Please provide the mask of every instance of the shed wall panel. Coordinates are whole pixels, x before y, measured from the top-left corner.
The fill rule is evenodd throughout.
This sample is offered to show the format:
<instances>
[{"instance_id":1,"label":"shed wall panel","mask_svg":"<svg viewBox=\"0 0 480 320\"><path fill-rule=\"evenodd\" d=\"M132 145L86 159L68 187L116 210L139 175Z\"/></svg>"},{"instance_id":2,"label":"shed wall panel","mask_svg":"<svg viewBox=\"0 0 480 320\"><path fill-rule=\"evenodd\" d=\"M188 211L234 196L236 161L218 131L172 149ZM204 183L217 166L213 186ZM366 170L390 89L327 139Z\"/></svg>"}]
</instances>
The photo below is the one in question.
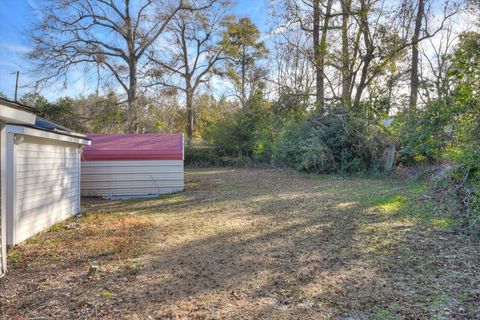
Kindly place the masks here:
<instances>
[{"instance_id":1,"label":"shed wall panel","mask_svg":"<svg viewBox=\"0 0 480 320\"><path fill-rule=\"evenodd\" d=\"M183 160L140 160L136 161L132 160L116 160L112 161L83 161L81 169L81 191L83 196L127 196L164 194L178 192L184 190L184 173Z\"/></svg>"},{"instance_id":2,"label":"shed wall panel","mask_svg":"<svg viewBox=\"0 0 480 320\"><path fill-rule=\"evenodd\" d=\"M45 229L79 212L80 208L79 186L80 180L79 168L80 164L79 149L77 144L46 139L23 136L23 140L15 146L15 196L13 234L9 239L10 244L16 244Z\"/></svg>"}]
</instances>

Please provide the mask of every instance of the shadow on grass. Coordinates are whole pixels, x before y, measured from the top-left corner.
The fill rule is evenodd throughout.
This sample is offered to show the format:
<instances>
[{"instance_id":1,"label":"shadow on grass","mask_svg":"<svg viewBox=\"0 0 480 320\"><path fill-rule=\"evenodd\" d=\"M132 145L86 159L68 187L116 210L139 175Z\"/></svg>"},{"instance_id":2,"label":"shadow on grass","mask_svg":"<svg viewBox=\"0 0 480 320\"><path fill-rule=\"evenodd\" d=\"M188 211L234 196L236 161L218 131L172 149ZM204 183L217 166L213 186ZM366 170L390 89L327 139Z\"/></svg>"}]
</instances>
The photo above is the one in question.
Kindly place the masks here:
<instances>
[{"instance_id":1,"label":"shadow on grass","mask_svg":"<svg viewBox=\"0 0 480 320\"><path fill-rule=\"evenodd\" d=\"M129 265L100 274L98 279L85 280L74 273L54 285L34 292L17 305L18 311L29 314L32 307L44 315L52 304L66 306L57 317L68 316L187 318L249 318L294 319L343 318L356 319L379 318L473 318L477 313L479 280L475 277L480 260L478 250L468 242L419 222L414 216L420 211L432 209L410 201L408 195L398 193L404 187L395 183L364 179L316 179L278 170L251 170L196 171L193 175L197 187L183 194L142 201L115 202L95 201L90 209L96 212L135 213L157 216L158 225L146 238L151 240L149 252L133 267ZM67 271L75 267L66 265ZM106 290L112 294L101 294Z\"/></svg>"}]
</instances>

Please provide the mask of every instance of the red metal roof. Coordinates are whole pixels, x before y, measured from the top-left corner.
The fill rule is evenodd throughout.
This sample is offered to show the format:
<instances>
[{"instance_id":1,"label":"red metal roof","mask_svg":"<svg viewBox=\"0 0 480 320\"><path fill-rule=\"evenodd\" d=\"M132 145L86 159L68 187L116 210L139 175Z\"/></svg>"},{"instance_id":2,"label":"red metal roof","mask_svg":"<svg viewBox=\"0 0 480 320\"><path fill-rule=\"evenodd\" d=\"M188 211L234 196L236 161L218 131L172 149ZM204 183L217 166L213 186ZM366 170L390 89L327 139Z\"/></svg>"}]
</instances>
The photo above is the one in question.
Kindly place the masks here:
<instances>
[{"instance_id":1,"label":"red metal roof","mask_svg":"<svg viewBox=\"0 0 480 320\"><path fill-rule=\"evenodd\" d=\"M83 152L82 160L87 161L116 160L183 160L183 138L181 134L88 134L87 136L92 140L91 146L86 146Z\"/></svg>"}]
</instances>

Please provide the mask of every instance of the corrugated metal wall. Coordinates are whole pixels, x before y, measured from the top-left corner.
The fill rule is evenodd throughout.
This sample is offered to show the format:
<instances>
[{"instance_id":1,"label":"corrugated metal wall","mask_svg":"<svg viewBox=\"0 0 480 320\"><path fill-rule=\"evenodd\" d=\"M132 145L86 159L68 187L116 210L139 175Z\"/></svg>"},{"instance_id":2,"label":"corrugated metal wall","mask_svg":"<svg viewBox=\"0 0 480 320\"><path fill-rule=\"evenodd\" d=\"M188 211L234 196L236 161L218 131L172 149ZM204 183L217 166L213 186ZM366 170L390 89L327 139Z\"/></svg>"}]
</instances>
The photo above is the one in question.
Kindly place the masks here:
<instances>
[{"instance_id":1,"label":"corrugated metal wall","mask_svg":"<svg viewBox=\"0 0 480 320\"><path fill-rule=\"evenodd\" d=\"M17 141L15 148L15 212L12 222L12 232L7 233L8 243L13 245L22 241L42 230L79 212L80 208L80 150L77 145L58 141L23 136L22 140Z\"/></svg>"},{"instance_id":2,"label":"corrugated metal wall","mask_svg":"<svg viewBox=\"0 0 480 320\"><path fill-rule=\"evenodd\" d=\"M184 187L184 169L183 160L118 160L114 161L82 161L81 172L81 190L82 196L125 196L148 195L164 194L183 191Z\"/></svg>"}]
</instances>

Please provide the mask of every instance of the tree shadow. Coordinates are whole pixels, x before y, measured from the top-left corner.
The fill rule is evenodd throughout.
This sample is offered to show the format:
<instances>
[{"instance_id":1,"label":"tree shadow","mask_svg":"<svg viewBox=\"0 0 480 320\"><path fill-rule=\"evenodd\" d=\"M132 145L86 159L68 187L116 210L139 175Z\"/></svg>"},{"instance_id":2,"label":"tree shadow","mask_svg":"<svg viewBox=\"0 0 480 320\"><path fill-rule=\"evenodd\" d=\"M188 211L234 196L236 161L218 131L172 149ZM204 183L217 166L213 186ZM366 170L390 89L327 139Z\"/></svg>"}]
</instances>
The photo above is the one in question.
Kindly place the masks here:
<instances>
[{"instance_id":1,"label":"tree shadow","mask_svg":"<svg viewBox=\"0 0 480 320\"><path fill-rule=\"evenodd\" d=\"M416 223L399 210L386 213L378 208L383 204L364 200L366 186L375 196L390 192L382 181L320 180L275 170L222 170L207 174L193 174L200 187L205 180L207 188L188 190L184 196L134 202L102 202L95 210L120 210L126 212L161 212L160 226L147 236L152 241L149 252L139 259L137 267L129 266L100 273L98 279L84 279L72 265L64 267L71 272L47 289L34 292L17 307L24 314L32 314L32 307L39 314L45 314L51 305L64 305L63 313L51 315L57 317L88 317L129 318L134 317L211 319L232 318L310 319L327 318L363 319L372 318L428 318L440 316L473 317L477 310L479 280L474 280L479 261L479 253L463 239ZM113 296L106 299L104 291L110 292Z\"/></svg>"}]
</instances>

